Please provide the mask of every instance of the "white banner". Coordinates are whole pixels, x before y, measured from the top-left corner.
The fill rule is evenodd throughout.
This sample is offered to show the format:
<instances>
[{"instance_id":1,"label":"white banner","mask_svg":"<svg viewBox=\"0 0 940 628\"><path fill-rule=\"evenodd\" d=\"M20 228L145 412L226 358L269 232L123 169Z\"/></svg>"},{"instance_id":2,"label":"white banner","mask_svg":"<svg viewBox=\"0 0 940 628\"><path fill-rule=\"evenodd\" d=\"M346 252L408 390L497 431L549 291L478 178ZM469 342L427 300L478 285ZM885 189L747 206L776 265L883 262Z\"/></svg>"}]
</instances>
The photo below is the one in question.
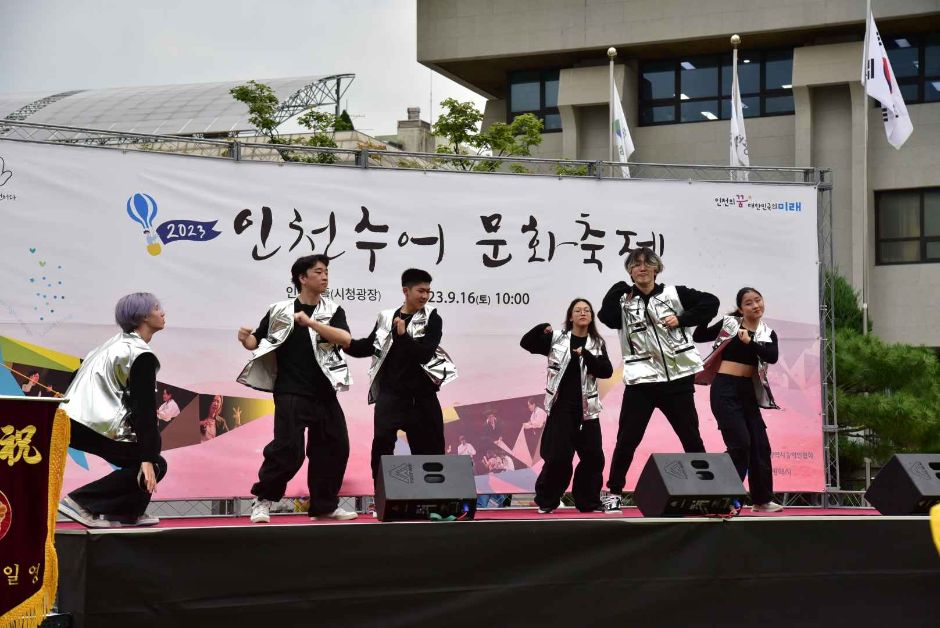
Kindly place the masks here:
<instances>
[{"instance_id":1,"label":"white banner","mask_svg":"<svg viewBox=\"0 0 940 628\"><path fill-rule=\"evenodd\" d=\"M627 277L622 263L630 249L648 245L662 255L667 267L660 280L715 293L730 311L737 289L746 285L761 289L767 304L767 320L780 336L781 360L770 372L781 411L766 411L778 491L821 490L824 485L819 391L816 190L811 186L647 181L387 170L249 162L0 141L0 153L11 175L0 189L0 243L5 257L0 276L0 333L5 364L22 375L0 368L0 393L19 389L36 366L42 383L57 388L73 361L114 333L113 306L119 297L134 290L155 292L167 311L167 328L151 342L163 366L157 379L182 411L162 431L170 471L160 488L160 498L247 495L272 431L270 397L233 382L249 355L235 339L238 326L256 326L270 303L291 296L289 267L297 257L315 252L332 255L330 293L345 308L354 338L369 334L378 310L401 305L400 273L411 266L427 269L444 325L443 345L458 365L460 378L440 391L449 449L455 453L461 436L474 447L480 492L529 492L540 467L536 439L520 425L530 417L525 400L542 396L546 361L518 348L521 335L540 321L559 325L573 297L587 297L597 308L610 285ZM339 397L348 418L352 452L344 494L372 494L368 464L373 412L366 402L368 360L350 359L355 384ZM650 451L680 451L679 442L658 412L627 478L631 487ZM608 456L613 447L623 389L618 372L603 387L603 437ZM512 464L488 464L493 444L482 441L483 413L497 413ZM696 393L707 450L725 450L709 408L707 387ZM202 443L198 428L216 394L224 396L220 437ZM74 453L70 460L66 488L88 480L103 464ZM604 328L615 369L620 357L616 333ZM305 494L304 471L289 485L290 494Z\"/></svg>"}]
</instances>

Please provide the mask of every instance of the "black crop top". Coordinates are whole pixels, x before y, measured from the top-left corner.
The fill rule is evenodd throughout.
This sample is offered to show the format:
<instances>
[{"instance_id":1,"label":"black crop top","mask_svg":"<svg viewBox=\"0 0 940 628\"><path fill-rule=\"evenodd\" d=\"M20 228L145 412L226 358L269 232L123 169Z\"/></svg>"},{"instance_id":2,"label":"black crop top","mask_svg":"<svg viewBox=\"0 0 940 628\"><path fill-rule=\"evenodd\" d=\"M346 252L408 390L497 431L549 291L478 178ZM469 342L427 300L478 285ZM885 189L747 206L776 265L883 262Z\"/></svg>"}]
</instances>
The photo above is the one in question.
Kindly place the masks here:
<instances>
[{"instance_id":1,"label":"black crop top","mask_svg":"<svg viewBox=\"0 0 940 628\"><path fill-rule=\"evenodd\" d=\"M757 366L759 358L770 365L778 362L778 340L775 332L771 331L771 343L762 343L754 341L754 332L747 331L752 341L748 344L744 344L736 334L728 343L721 355L722 360L748 365ZM693 335L693 341L698 342L714 341L718 337L723 325L723 318L710 327L703 326L697 327Z\"/></svg>"}]
</instances>

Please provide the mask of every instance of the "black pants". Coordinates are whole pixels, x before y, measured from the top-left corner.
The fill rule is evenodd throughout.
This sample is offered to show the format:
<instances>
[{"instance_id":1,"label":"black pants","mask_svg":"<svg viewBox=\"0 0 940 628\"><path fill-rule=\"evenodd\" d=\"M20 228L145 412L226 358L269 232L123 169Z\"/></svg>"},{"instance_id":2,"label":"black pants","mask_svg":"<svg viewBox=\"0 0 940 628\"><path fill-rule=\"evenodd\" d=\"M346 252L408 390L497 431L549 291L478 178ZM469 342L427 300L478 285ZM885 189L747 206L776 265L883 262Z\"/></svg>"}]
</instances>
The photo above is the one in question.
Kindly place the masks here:
<instances>
[{"instance_id":1,"label":"black pants","mask_svg":"<svg viewBox=\"0 0 940 628\"><path fill-rule=\"evenodd\" d=\"M418 395L404 395L381 391L375 404L374 417L374 434L371 452L371 464L373 479L377 477L381 455L393 455L399 429L406 433L412 455L444 455L445 445L442 410L436 394Z\"/></svg>"},{"instance_id":2,"label":"black pants","mask_svg":"<svg viewBox=\"0 0 940 628\"><path fill-rule=\"evenodd\" d=\"M305 454L308 460L308 484L311 516L330 513L338 507L338 495L342 485L349 455L349 442L345 416L334 394L323 399L293 394L275 394L274 438L263 450L264 460L259 471L259 481L252 486L251 493L262 499L277 501L283 497L288 483L302 466ZM304 443L305 428L307 432L306 450Z\"/></svg>"},{"instance_id":3,"label":"black pants","mask_svg":"<svg viewBox=\"0 0 940 628\"><path fill-rule=\"evenodd\" d=\"M623 490L627 474L636 450L643 438L653 411L658 408L664 414L678 437L685 452L690 453L704 452L705 448L699 432L698 419L692 387L677 389L674 383L655 383L627 386L625 390L619 418L619 426L607 484L611 493L620 494Z\"/></svg>"},{"instance_id":4,"label":"black pants","mask_svg":"<svg viewBox=\"0 0 940 628\"><path fill-rule=\"evenodd\" d=\"M541 509L553 509L557 507L563 494L572 478L572 465L574 454L578 454L579 462L574 472L572 491L575 505L580 511L589 512L601 507L600 492L603 482L604 457L599 420L582 420L582 408L578 405L571 407L554 406L549 414L542 436L540 454L543 459L543 466L535 485L535 502Z\"/></svg>"},{"instance_id":5,"label":"black pants","mask_svg":"<svg viewBox=\"0 0 940 628\"><path fill-rule=\"evenodd\" d=\"M754 504L765 504L773 499L773 478L770 446L765 425L760 410L751 378L734 376L718 373L711 386L710 404L730 456L742 481L748 476L751 497Z\"/></svg>"},{"instance_id":6,"label":"black pants","mask_svg":"<svg viewBox=\"0 0 940 628\"><path fill-rule=\"evenodd\" d=\"M98 456L119 468L107 475L72 491L69 496L93 515L102 515L109 519L131 523L144 514L152 496L138 481L142 457L137 443L114 441L72 420L70 446L75 449ZM153 464L158 483L165 475L168 467L164 458L160 457Z\"/></svg>"}]
</instances>

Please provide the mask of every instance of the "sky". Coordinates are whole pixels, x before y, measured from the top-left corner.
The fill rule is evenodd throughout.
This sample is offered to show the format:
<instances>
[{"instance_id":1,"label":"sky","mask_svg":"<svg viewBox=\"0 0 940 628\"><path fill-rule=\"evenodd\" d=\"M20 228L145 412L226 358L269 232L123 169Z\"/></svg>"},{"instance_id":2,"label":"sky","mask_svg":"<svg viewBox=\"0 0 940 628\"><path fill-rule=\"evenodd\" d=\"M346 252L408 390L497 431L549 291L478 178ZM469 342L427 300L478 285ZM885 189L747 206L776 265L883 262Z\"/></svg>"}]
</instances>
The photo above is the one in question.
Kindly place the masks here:
<instances>
[{"instance_id":1,"label":"sky","mask_svg":"<svg viewBox=\"0 0 940 628\"><path fill-rule=\"evenodd\" d=\"M481 110L485 99L416 62L416 0L165 0L158 2L135 0L0 0L0 22L3 26L0 48L0 93L57 92L79 89L275 78L346 73L357 74L343 102L358 129L372 135L394 134L397 120L406 119L408 106L420 106L422 119L427 120L433 90L433 119L438 115L440 101L448 97L474 101Z\"/></svg>"}]
</instances>

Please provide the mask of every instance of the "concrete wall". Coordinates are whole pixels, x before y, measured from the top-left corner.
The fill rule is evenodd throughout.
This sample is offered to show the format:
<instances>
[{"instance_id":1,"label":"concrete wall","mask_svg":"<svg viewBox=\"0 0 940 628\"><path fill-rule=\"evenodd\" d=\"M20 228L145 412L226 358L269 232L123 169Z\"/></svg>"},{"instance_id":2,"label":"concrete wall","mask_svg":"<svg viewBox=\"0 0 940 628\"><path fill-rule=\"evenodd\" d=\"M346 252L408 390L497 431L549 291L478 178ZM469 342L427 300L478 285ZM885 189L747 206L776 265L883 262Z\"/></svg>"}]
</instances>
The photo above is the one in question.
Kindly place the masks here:
<instances>
[{"instance_id":1,"label":"concrete wall","mask_svg":"<svg viewBox=\"0 0 940 628\"><path fill-rule=\"evenodd\" d=\"M752 34L864 23L865 2L860 0L642 0L479 0L419 0L417 4L417 59L426 63L456 59L476 59L617 46L629 46L714 37L726 37L735 32ZM937 0L892 0L879 3L876 9L879 21L901 16L927 14L940 10Z\"/></svg>"}]
</instances>

